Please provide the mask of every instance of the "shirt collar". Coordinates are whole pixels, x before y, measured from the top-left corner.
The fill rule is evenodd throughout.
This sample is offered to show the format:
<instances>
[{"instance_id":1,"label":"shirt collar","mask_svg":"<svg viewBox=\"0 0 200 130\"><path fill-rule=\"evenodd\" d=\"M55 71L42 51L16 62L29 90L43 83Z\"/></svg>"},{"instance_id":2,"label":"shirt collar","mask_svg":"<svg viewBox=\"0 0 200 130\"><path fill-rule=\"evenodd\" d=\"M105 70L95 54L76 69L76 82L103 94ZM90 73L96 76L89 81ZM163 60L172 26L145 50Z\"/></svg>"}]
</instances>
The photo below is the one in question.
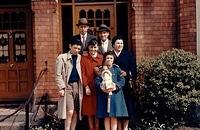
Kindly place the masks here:
<instances>
[{"instance_id":1,"label":"shirt collar","mask_svg":"<svg viewBox=\"0 0 200 130\"><path fill-rule=\"evenodd\" d=\"M108 43L108 39L105 41L103 41L101 40L102 45L107 45Z\"/></svg>"},{"instance_id":2,"label":"shirt collar","mask_svg":"<svg viewBox=\"0 0 200 130\"><path fill-rule=\"evenodd\" d=\"M87 32L85 35L80 34L81 39L84 35L85 38L87 37Z\"/></svg>"},{"instance_id":3,"label":"shirt collar","mask_svg":"<svg viewBox=\"0 0 200 130\"><path fill-rule=\"evenodd\" d=\"M118 52L117 52L114 50L115 55L118 57L120 56L118 55L120 55L122 51Z\"/></svg>"}]
</instances>

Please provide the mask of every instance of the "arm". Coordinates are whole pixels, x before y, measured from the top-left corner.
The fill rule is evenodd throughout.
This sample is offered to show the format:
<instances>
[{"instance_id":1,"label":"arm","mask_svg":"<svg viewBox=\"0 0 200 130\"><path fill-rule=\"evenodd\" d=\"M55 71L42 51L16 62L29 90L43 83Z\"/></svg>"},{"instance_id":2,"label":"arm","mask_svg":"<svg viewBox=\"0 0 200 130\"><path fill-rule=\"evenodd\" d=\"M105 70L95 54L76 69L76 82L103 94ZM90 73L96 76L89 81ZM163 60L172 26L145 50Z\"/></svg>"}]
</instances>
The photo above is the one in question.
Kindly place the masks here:
<instances>
[{"instance_id":1,"label":"arm","mask_svg":"<svg viewBox=\"0 0 200 130\"><path fill-rule=\"evenodd\" d=\"M65 78L64 80L65 74L65 68L64 63L62 59L62 57L63 56L59 55L56 60L55 71L55 77L56 85L58 86L59 90L61 90L65 88Z\"/></svg>"},{"instance_id":2,"label":"arm","mask_svg":"<svg viewBox=\"0 0 200 130\"><path fill-rule=\"evenodd\" d=\"M121 90L122 88L125 84L125 79L122 75L121 77L121 69L120 68L116 68L116 71L113 72L116 74L116 81L113 82L116 84L116 88L117 88L115 91Z\"/></svg>"},{"instance_id":3,"label":"arm","mask_svg":"<svg viewBox=\"0 0 200 130\"><path fill-rule=\"evenodd\" d=\"M102 81L102 80L101 76L97 76L95 79L95 84L97 92L103 92L101 88L100 89L100 85Z\"/></svg>"},{"instance_id":4,"label":"arm","mask_svg":"<svg viewBox=\"0 0 200 130\"><path fill-rule=\"evenodd\" d=\"M86 74L87 68L86 70L87 64L86 65L85 60L84 56L82 56L81 61L81 69L82 75L83 85L85 88L88 84L88 79Z\"/></svg>"},{"instance_id":5,"label":"arm","mask_svg":"<svg viewBox=\"0 0 200 130\"><path fill-rule=\"evenodd\" d=\"M85 87L85 91L86 95L91 95L91 91L89 85L88 87L89 81L86 73L87 71L86 67L87 69L87 64L85 60L86 59L83 55L82 57L81 60L81 69L82 73L83 87Z\"/></svg>"},{"instance_id":6,"label":"arm","mask_svg":"<svg viewBox=\"0 0 200 130\"><path fill-rule=\"evenodd\" d=\"M129 54L129 61L128 59L129 63L129 69L132 75L131 79L132 77L132 79L136 79L137 72L136 61L134 57L130 52Z\"/></svg>"}]
</instances>

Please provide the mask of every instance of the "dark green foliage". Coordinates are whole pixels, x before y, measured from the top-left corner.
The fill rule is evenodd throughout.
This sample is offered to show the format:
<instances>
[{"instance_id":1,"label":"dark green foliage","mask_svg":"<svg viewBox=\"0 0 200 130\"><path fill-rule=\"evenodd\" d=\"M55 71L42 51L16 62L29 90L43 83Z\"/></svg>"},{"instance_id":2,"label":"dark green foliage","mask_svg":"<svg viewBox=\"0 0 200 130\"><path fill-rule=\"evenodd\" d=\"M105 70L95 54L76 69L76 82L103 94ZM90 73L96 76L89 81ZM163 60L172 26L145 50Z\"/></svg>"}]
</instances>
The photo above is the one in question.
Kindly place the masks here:
<instances>
[{"instance_id":1,"label":"dark green foliage","mask_svg":"<svg viewBox=\"0 0 200 130\"><path fill-rule=\"evenodd\" d=\"M174 49L170 51L163 52L159 57L150 59L143 59L138 66L138 77L137 81L140 89L142 87L142 93L140 97L140 102L141 128L144 129L150 129L154 127L162 129L172 129L172 127L179 125L185 125L185 117L188 106L192 103L200 104L200 62L197 57L193 54L189 52L184 52L186 51L178 49Z\"/></svg>"}]
</instances>

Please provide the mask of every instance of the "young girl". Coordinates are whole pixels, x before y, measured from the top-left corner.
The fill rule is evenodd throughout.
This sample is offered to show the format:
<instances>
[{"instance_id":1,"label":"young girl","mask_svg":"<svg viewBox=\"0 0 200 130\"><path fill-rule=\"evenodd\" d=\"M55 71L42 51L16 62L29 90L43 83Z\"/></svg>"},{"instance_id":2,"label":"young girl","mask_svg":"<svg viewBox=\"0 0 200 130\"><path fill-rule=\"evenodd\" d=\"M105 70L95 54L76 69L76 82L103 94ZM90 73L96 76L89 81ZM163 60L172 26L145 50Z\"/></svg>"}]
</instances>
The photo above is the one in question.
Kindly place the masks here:
<instances>
[{"instance_id":1,"label":"young girl","mask_svg":"<svg viewBox=\"0 0 200 130\"><path fill-rule=\"evenodd\" d=\"M112 80L113 83L111 85L113 86L103 86L104 83L102 75L100 75L96 78L97 98L97 117L100 118L104 118L104 122L105 130L117 130L117 117L127 117L128 115L123 93L122 90L123 85L124 87L125 81L124 77L120 76L121 71L119 67L117 65L113 64L114 60L114 56L112 52L107 52L109 53L105 53L104 58L104 67L99 71L106 72L102 69L106 67L111 72Z\"/></svg>"}]
</instances>

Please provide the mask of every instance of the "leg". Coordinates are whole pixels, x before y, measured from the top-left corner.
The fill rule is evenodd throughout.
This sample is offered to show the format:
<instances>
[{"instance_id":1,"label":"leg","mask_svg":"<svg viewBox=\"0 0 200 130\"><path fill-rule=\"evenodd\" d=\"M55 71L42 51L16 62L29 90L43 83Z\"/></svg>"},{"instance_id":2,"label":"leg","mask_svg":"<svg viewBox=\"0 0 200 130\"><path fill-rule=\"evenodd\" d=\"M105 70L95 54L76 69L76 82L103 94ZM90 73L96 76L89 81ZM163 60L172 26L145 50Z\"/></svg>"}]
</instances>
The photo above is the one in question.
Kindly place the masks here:
<instances>
[{"instance_id":1,"label":"leg","mask_svg":"<svg viewBox=\"0 0 200 130\"><path fill-rule=\"evenodd\" d=\"M72 120L70 130L75 130L77 122L77 112L75 110L72 117Z\"/></svg>"},{"instance_id":2,"label":"leg","mask_svg":"<svg viewBox=\"0 0 200 130\"><path fill-rule=\"evenodd\" d=\"M119 119L117 121L117 130L122 130L122 121L123 120Z\"/></svg>"},{"instance_id":3,"label":"leg","mask_svg":"<svg viewBox=\"0 0 200 130\"><path fill-rule=\"evenodd\" d=\"M67 110L67 116L65 122L65 130L70 130L72 119L72 118L74 111L73 110L69 110L68 112Z\"/></svg>"},{"instance_id":4,"label":"leg","mask_svg":"<svg viewBox=\"0 0 200 130\"><path fill-rule=\"evenodd\" d=\"M111 130L117 130L117 118L115 117L111 117Z\"/></svg>"},{"instance_id":5,"label":"leg","mask_svg":"<svg viewBox=\"0 0 200 130\"><path fill-rule=\"evenodd\" d=\"M110 129L111 127L111 123L110 125L111 121L110 123L110 117L108 117L104 118L104 120L105 130L112 130Z\"/></svg>"},{"instance_id":6,"label":"leg","mask_svg":"<svg viewBox=\"0 0 200 130\"><path fill-rule=\"evenodd\" d=\"M130 120L126 119L122 121L123 126L123 130L128 130L128 127L129 121Z\"/></svg>"},{"instance_id":7,"label":"leg","mask_svg":"<svg viewBox=\"0 0 200 130\"><path fill-rule=\"evenodd\" d=\"M93 117L95 118L95 130L99 130L99 119L97 117Z\"/></svg>"},{"instance_id":8,"label":"leg","mask_svg":"<svg viewBox=\"0 0 200 130\"><path fill-rule=\"evenodd\" d=\"M88 116L88 122L90 130L94 130L94 121L93 116Z\"/></svg>"}]
</instances>

